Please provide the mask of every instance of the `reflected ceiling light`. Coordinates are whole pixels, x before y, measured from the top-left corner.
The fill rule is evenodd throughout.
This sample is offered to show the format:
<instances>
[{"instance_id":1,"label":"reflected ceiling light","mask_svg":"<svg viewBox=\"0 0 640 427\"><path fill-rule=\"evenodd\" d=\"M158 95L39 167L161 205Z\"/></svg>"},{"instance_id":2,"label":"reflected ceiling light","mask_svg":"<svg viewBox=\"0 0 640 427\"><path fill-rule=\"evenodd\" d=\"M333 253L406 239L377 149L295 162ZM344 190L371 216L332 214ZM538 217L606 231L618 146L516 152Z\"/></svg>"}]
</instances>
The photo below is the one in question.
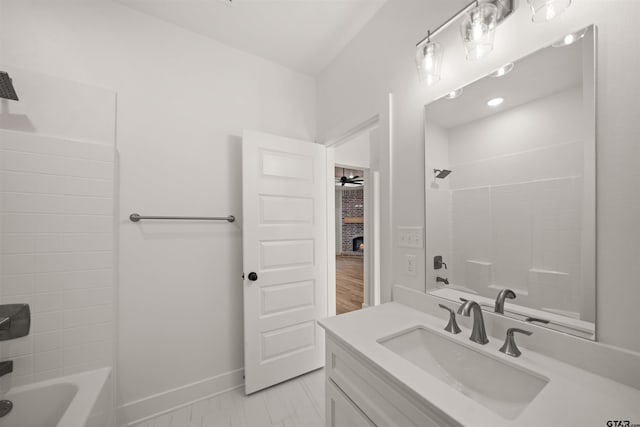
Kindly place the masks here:
<instances>
[{"instance_id":1,"label":"reflected ceiling light","mask_svg":"<svg viewBox=\"0 0 640 427\"><path fill-rule=\"evenodd\" d=\"M495 31L497 25L498 9L493 3L482 3L476 2L476 6L469 10L466 14L460 26L460 30L466 53L467 60L477 60L483 58L493 50L493 46Z\"/></svg>"},{"instance_id":2,"label":"reflected ceiling light","mask_svg":"<svg viewBox=\"0 0 640 427\"><path fill-rule=\"evenodd\" d=\"M445 99L454 99L459 97L463 92L463 88L459 88L451 92L444 96Z\"/></svg>"},{"instance_id":3,"label":"reflected ceiling light","mask_svg":"<svg viewBox=\"0 0 640 427\"><path fill-rule=\"evenodd\" d=\"M505 75L512 71L514 67L514 63L508 63L501 67L497 69L497 70L490 74L490 77L500 77Z\"/></svg>"},{"instance_id":4,"label":"reflected ceiling light","mask_svg":"<svg viewBox=\"0 0 640 427\"><path fill-rule=\"evenodd\" d=\"M487 103L487 105L491 107L495 107L498 106L504 102L504 98L500 97L499 97L491 99Z\"/></svg>"},{"instance_id":5,"label":"reflected ceiling light","mask_svg":"<svg viewBox=\"0 0 640 427\"><path fill-rule=\"evenodd\" d=\"M584 28L576 32L568 34L561 39L552 44L553 47L561 47L568 46L578 41L584 37L588 28Z\"/></svg>"},{"instance_id":6,"label":"reflected ceiling light","mask_svg":"<svg viewBox=\"0 0 640 427\"><path fill-rule=\"evenodd\" d=\"M564 12L571 4L571 0L527 0L530 6L533 14L532 21L536 23L550 21Z\"/></svg>"},{"instance_id":7,"label":"reflected ceiling light","mask_svg":"<svg viewBox=\"0 0 640 427\"><path fill-rule=\"evenodd\" d=\"M428 36L426 43L417 46L416 56L415 60L420 82L426 83L429 87L440 80L440 72L442 63L443 49L439 43L432 42Z\"/></svg>"}]
</instances>

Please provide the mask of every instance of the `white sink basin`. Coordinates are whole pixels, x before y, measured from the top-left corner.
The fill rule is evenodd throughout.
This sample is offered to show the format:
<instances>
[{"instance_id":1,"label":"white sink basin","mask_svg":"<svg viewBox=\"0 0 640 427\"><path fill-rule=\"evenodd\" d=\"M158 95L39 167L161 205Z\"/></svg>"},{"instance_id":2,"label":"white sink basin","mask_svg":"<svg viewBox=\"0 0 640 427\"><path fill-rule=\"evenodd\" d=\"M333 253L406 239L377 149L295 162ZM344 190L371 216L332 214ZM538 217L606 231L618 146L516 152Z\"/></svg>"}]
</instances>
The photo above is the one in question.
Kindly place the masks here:
<instances>
[{"instance_id":1,"label":"white sink basin","mask_svg":"<svg viewBox=\"0 0 640 427\"><path fill-rule=\"evenodd\" d=\"M378 340L379 343L418 367L506 419L515 419L547 384L549 380L546 378L496 358L423 327L418 327Z\"/></svg>"}]
</instances>

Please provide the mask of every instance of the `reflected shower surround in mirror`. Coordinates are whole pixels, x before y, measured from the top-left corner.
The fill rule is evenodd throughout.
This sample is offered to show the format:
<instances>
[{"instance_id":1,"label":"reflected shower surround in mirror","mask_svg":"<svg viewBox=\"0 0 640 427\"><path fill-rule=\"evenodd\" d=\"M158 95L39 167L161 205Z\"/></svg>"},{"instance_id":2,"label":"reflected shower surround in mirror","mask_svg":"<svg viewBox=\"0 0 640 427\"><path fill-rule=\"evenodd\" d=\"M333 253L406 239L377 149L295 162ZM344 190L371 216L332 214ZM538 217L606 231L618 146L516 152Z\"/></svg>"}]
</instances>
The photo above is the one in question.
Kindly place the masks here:
<instances>
[{"instance_id":1,"label":"reflected shower surround in mirror","mask_svg":"<svg viewBox=\"0 0 640 427\"><path fill-rule=\"evenodd\" d=\"M495 72L465 87L458 97L444 97L426 106L425 146L427 290L437 296L457 301L461 298L475 300L485 309L493 311L496 297L503 288L513 289L516 298L507 300L503 314L522 320L540 319L534 323L593 340L595 329L595 27L588 27L582 38L571 44L549 46L517 61L505 61L511 72ZM448 285L437 282L438 272L432 268L434 256L441 256L448 265ZM455 172L443 179L438 173L450 170Z\"/></svg>"}]
</instances>

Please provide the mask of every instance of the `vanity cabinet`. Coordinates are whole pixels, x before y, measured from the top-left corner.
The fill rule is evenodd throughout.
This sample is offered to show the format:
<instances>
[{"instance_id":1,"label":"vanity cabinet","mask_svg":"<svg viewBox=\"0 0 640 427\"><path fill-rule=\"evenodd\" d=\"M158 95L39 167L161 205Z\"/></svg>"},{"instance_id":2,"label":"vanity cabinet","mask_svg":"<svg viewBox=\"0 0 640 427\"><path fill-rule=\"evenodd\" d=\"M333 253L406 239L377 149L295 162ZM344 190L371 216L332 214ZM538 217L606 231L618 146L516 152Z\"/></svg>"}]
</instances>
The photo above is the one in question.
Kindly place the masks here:
<instances>
[{"instance_id":1,"label":"vanity cabinet","mask_svg":"<svg viewBox=\"0 0 640 427\"><path fill-rule=\"evenodd\" d=\"M423 400L419 399L374 365L348 346L340 342L329 334L326 334L326 378L325 382L326 404L326 425L332 427L377 426L427 427L448 426L459 426L459 424Z\"/></svg>"}]
</instances>

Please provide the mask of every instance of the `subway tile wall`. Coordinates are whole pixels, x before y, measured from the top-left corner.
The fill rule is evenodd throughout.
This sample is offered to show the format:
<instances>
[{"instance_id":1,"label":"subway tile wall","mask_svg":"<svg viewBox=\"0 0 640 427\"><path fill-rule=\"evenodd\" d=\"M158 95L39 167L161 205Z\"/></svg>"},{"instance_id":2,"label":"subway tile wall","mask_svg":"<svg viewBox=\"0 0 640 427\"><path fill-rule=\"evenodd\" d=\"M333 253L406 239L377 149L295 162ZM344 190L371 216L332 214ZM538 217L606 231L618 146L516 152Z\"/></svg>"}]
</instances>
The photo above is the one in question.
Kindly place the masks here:
<instances>
[{"instance_id":1,"label":"subway tile wall","mask_svg":"<svg viewBox=\"0 0 640 427\"><path fill-rule=\"evenodd\" d=\"M26 337L0 343L0 357L4 360L14 360L14 373L10 376L11 386L19 385L111 365L113 357L114 249L114 146L68 140L21 132L0 130L0 239L0 303L29 303L32 314L31 333Z\"/></svg>"}]
</instances>

